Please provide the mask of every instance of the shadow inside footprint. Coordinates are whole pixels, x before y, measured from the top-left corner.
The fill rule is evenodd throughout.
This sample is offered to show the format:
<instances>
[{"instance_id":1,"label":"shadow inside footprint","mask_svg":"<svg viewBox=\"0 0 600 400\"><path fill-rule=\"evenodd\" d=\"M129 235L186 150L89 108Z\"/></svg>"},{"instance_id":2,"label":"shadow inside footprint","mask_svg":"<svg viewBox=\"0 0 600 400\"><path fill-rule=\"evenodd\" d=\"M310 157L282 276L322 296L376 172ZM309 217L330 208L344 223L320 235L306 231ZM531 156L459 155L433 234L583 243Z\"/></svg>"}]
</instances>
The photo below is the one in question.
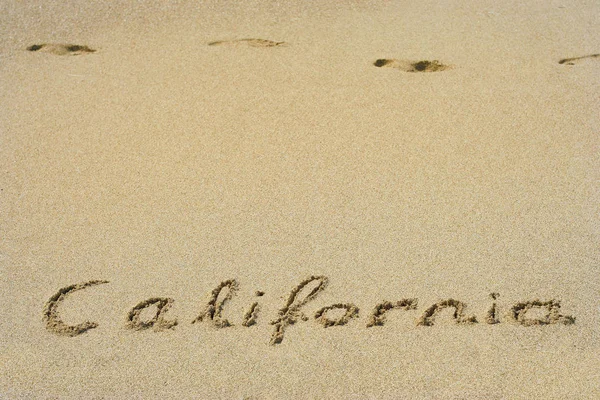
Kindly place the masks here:
<instances>
[{"instance_id":1,"label":"shadow inside footprint","mask_svg":"<svg viewBox=\"0 0 600 400\"><path fill-rule=\"evenodd\" d=\"M94 53L96 50L92 49L87 46L83 45L63 44L35 44L28 47L27 48L28 51L37 52L37 51L44 52L56 55L78 55L90 53Z\"/></svg>"},{"instance_id":2,"label":"shadow inside footprint","mask_svg":"<svg viewBox=\"0 0 600 400\"><path fill-rule=\"evenodd\" d=\"M251 39L244 39L221 41L216 41L208 43L209 46L231 45L246 45L252 47L267 47L284 46L287 44L284 42L277 42L269 40L261 39L255 39L249 38Z\"/></svg>"},{"instance_id":3,"label":"shadow inside footprint","mask_svg":"<svg viewBox=\"0 0 600 400\"><path fill-rule=\"evenodd\" d=\"M377 59L373 64L374 66L379 67L386 67L398 69L405 72L433 72L445 70L450 68L450 66L443 64L436 60L430 61L426 60L418 61L401 60L393 59Z\"/></svg>"},{"instance_id":4,"label":"shadow inside footprint","mask_svg":"<svg viewBox=\"0 0 600 400\"><path fill-rule=\"evenodd\" d=\"M581 60L596 58L600 57L600 54L592 54L590 55L582 56L578 57L561 59L558 64L574 65Z\"/></svg>"}]
</instances>

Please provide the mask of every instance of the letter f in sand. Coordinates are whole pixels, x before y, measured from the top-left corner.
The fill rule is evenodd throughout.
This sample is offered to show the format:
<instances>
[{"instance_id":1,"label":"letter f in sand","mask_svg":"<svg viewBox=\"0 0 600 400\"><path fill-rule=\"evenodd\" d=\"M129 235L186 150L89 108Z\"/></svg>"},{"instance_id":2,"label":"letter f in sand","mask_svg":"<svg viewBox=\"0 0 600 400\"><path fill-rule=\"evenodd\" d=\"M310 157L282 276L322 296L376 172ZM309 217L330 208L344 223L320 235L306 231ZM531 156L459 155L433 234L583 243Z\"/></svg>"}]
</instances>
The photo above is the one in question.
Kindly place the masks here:
<instances>
[{"instance_id":1,"label":"letter f in sand","mask_svg":"<svg viewBox=\"0 0 600 400\"><path fill-rule=\"evenodd\" d=\"M271 338L271 345L280 344L283 340L284 334L286 327L295 323L300 319L305 321L308 319L300 310L301 307L316 297L326 286L328 282L328 278L324 276L312 276L305 280L293 289L285 305L278 313L278 318L270 323L275 326L275 330ZM317 284L302 300L300 295L303 290L312 282L317 282Z\"/></svg>"}]
</instances>

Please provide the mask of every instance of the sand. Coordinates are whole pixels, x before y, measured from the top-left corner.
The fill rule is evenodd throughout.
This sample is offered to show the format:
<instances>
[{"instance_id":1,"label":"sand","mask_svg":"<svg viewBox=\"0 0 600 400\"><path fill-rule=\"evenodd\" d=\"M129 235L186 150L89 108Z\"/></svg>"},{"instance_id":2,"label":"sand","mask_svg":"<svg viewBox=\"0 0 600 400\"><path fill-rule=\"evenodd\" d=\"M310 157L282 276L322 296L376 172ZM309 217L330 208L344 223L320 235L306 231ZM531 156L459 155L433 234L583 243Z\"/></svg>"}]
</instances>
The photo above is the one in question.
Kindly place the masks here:
<instances>
[{"instance_id":1,"label":"sand","mask_svg":"<svg viewBox=\"0 0 600 400\"><path fill-rule=\"evenodd\" d=\"M0 397L12 399L148 398L299 399L600 399L600 188L600 27L598 2L392 1L301 2L243 1L44 2L11 0L0 3L0 274L1 312Z\"/></svg>"}]
</instances>

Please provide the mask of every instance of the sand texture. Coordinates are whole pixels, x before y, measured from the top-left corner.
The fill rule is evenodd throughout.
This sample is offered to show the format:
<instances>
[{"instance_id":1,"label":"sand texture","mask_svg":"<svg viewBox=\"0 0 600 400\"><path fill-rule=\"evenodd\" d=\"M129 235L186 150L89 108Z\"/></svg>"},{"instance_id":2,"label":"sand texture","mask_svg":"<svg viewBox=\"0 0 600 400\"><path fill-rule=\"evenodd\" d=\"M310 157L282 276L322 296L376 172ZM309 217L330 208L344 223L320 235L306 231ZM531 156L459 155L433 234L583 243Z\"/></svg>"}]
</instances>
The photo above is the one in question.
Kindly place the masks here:
<instances>
[{"instance_id":1,"label":"sand texture","mask_svg":"<svg viewBox=\"0 0 600 400\"><path fill-rule=\"evenodd\" d=\"M600 3L596 1L252 1L133 1L119 2L7 0L0 5L0 399L600 399Z\"/></svg>"}]
</instances>

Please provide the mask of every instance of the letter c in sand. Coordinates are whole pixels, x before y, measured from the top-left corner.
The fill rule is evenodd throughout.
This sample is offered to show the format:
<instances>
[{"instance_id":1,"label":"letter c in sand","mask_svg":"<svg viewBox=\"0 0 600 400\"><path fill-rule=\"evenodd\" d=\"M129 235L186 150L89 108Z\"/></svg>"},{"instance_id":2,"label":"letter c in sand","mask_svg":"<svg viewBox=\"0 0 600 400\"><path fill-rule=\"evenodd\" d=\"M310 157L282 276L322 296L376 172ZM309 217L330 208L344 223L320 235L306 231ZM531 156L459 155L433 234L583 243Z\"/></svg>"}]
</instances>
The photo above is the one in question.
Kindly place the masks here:
<instances>
[{"instance_id":1,"label":"letter c in sand","mask_svg":"<svg viewBox=\"0 0 600 400\"><path fill-rule=\"evenodd\" d=\"M57 310L59 305L67 295L75 291L81 290L91 286L109 283L108 281L100 280L96 280L73 285L62 288L54 295L49 299L44 308L43 314L43 318L46 324L46 329L51 332L58 335L73 337L82 334L91 329L95 328L99 325L94 322L87 321L80 324L71 326L64 323L60 318Z\"/></svg>"}]
</instances>

